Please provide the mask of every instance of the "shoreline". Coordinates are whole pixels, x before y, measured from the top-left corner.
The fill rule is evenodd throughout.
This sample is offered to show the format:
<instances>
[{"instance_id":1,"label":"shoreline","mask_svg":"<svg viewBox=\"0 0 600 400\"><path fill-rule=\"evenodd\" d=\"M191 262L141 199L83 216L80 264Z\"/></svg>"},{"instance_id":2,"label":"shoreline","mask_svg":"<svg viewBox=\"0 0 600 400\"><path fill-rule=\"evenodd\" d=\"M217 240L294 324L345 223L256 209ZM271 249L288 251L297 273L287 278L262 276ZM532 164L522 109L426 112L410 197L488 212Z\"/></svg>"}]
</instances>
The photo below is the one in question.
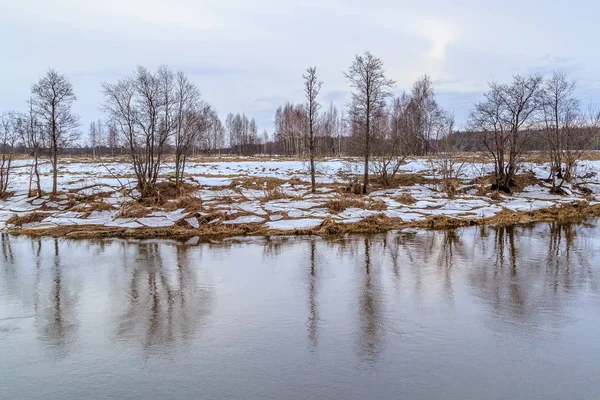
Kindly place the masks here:
<instances>
[{"instance_id":1,"label":"shoreline","mask_svg":"<svg viewBox=\"0 0 600 400\"><path fill-rule=\"evenodd\" d=\"M517 224L544 221L582 220L600 215L600 160L582 161L577 179L563 186L564 194L553 194L547 181L548 165L532 162L523 165L516 190L511 194L490 191L493 166L487 163L475 162L465 163L460 177L455 180L452 194L446 193L431 159L413 158L404 163L392 184L385 187L374 175L368 195L355 194L355 181L360 172L359 167L352 159L322 160L317 165L317 185L315 194L311 192L309 175L304 162L287 160L206 162L200 159L190 163L186 179L182 185L176 186L168 174L172 165L165 164L165 172L158 181L158 196L141 202L127 164L116 161L103 169L100 163L83 163L78 160L63 160L59 192L56 196L28 197L29 170L25 159L16 165L11 186L12 196L0 202L0 231L18 235L64 237L190 238L196 236L206 237L319 235L326 236L350 233L373 233L404 229L448 229L469 226ZM42 182L49 184L47 169Z\"/></svg>"},{"instance_id":2,"label":"shoreline","mask_svg":"<svg viewBox=\"0 0 600 400\"><path fill-rule=\"evenodd\" d=\"M149 239L158 238L163 239L184 240L196 237L208 239L253 236L314 236L329 237L348 234L372 234L407 229L440 230L451 230L471 226L517 226L545 222L582 223L591 218L600 217L600 204L591 205L584 201L575 201L533 211L520 211L510 212L505 210L491 217L473 219L440 215L432 216L420 221L407 222L397 218L390 218L382 214L375 214L353 223L340 223L330 219L326 219L316 227L282 230L272 229L256 223L232 225L217 224L210 226L202 226L198 228L180 226L131 228L109 227L102 225L90 225L80 226L76 225L42 228L8 228L4 232L13 236L46 237L74 239L121 238L128 239Z\"/></svg>"}]
</instances>

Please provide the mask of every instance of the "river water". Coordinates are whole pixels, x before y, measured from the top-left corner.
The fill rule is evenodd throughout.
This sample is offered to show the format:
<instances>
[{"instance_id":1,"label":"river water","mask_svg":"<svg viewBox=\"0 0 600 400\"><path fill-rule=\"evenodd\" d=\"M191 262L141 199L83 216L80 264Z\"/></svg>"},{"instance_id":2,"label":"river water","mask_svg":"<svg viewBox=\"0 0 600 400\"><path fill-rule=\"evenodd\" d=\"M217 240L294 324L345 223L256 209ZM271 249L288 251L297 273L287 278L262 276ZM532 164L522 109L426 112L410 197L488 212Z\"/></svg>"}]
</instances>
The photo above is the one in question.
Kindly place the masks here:
<instances>
[{"instance_id":1,"label":"river water","mask_svg":"<svg viewBox=\"0 0 600 400\"><path fill-rule=\"evenodd\" d=\"M81 241L2 236L0 246L0 399L485 399L599 399L600 391L600 226L594 222L582 225L541 224L523 227L463 229L455 232L408 232L369 236L350 236L329 240L317 238L270 238L231 239L206 243L163 241Z\"/></svg>"}]
</instances>

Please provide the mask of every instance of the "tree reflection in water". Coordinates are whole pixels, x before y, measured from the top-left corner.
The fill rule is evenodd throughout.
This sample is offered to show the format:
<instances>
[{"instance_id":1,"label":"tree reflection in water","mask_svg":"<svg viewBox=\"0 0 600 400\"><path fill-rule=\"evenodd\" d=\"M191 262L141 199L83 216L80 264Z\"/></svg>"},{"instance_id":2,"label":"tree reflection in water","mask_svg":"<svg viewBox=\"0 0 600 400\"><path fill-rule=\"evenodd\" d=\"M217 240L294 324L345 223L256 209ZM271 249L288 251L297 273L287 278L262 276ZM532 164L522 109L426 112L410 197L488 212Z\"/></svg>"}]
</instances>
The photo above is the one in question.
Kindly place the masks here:
<instances>
[{"instance_id":1,"label":"tree reflection in water","mask_svg":"<svg viewBox=\"0 0 600 400\"><path fill-rule=\"evenodd\" d=\"M372 241L368 236L363 238L364 250L364 262L362 278L357 279L360 285L358 289L358 307L357 311L359 335L358 336L360 350L359 354L361 358L373 361L377 359L382 350L383 338L384 334L383 317L382 283L380 280L380 264L373 261L372 256L373 246Z\"/></svg>"},{"instance_id":2,"label":"tree reflection in water","mask_svg":"<svg viewBox=\"0 0 600 400\"><path fill-rule=\"evenodd\" d=\"M81 321L89 323L84 314L106 308L113 338L142 349L147 356L193 342L211 314L221 318L215 309L215 290L205 274L216 273L243 302L245 294L239 292L249 275L239 274L234 259L250 260L247 251L260 254L273 265L282 266L277 272L277 284L286 285L277 295L290 304L302 304L297 315L290 309L289 320L308 341L313 352L327 348L331 332L349 333L349 344L361 360L380 360L384 349L394 338L396 333L425 322L434 324L445 319L447 310L462 312L456 304L468 304L494 333L498 328L522 331L563 324L570 316L569 311L587 295L600 295L597 268L594 262L598 229L596 225L549 223L516 227L480 227L451 231L390 232L384 235L366 236L351 235L330 240L315 238L254 239L251 243L241 240L228 240L223 243L192 246L162 241L103 241L99 242L16 238L3 234L0 243L0 299L9 301L15 312L9 317L34 317L34 336L54 356L62 358L70 354L79 335ZM265 303L258 310L244 309L256 319L266 318L270 307L278 307L277 301L260 291L248 294ZM272 269L249 266L245 271L266 284L270 283ZM80 264L81 254L99 254L99 267ZM221 270L219 263L202 266L202 260L211 257L229 267ZM85 280L84 289L91 292L82 292L78 280ZM88 295L97 296L87 303Z\"/></svg>"},{"instance_id":3,"label":"tree reflection in water","mask_svg":"<svg viewBox=\"0 0 600 400\"><path fill-rule=\"evenodd\" d=\"M311 347L316 348L318 341L319 309L318 311L318 281L316 259L316 241L314 237L312 237L309 242L310 246L310 272L308 286L309 311L308 326L308 336Z\"/></svg>"},{"instance_id":4,"label":"tree reflection in water","mask_svg":"<svg viewBox=\"0 0 600 400\"><path fill-rule=\"evenodd\" d=\"M160 243L139 243L136 248L137 253L132 263L132 267L126 271L130 274L128 292L123 300L126 305L125 310L119 317L117 332L118 336L133 341L137 341L147 352L162 351L161 348L175 342L186 342L192 339L198 327L211 311L213 297L210 287L198 283L197 266L190 266L191 257L188 253L189 247L184 245L175 246L175 255L168 251L174 247L161 248Z\"/></svg>"}]
</instances>

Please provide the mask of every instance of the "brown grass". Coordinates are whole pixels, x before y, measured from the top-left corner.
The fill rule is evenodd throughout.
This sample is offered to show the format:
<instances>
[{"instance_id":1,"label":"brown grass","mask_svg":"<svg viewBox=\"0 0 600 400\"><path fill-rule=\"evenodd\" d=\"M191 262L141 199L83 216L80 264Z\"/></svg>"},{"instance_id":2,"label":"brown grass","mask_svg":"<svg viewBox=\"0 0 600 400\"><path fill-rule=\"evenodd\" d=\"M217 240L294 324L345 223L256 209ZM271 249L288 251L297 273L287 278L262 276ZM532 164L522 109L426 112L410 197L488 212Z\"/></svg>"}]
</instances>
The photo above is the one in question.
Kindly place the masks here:
<instances>
[{"instance_id":1,"label":"brown grass","mask_svg":"<svg viewBox=\"0 0 600 400\"><path fill-rule=\"evenodd\" d=\"M137 202L133 201L123 205L118 215L119 218L141 218L148 215L153 211L149 208L144 206Z\"/></svg>"},{"instance_id":2,"label":"brown grass","mask_svg":"<svg viewBox=\"0 0 600 400\"><path fill-rule=\"evenodd\" d=\"M413 204L417 202L417 198L416 200L410 193L402 193L402 194L398 196L392 197L392 200L394 200L400 203L410 205L408 204Z\"/></svg>"},{"instance_id":3,"label":"brown grass","mask_svg":"<svg viewBox=\"0 0 600 400\"><path fill-rule=\"evenodd\" d=\"M520 191L524 190L528 186L538 185L540 183L540 179L536 177L534 173L530 171L518 174L514 177L514 185L513 189Z\"/></svg>"},{"instance_id":4,"label":"brown grass","mask_svg":"<svg viewBox=\"0 0 600 400\"><path fill-rule=\"evenodd\" d=\"M182 208L189 212L195 212L204 210L203 201L199 198L195 196L191 195L187 195L180 198L173 200L168 201L162 208L163 210L168 212L177 210Z\"/></svg>"},{"instance_id":5,"label":"brown grass","mask_svg":"<svg viewBox=\"0 0 600 400\"><path fill-rule=\"evenodd\" d=\"M15 215L8 220L7 223L12 224L16 226L21 226L29 223L40 222L48 217L50 215L43 213L34 212L21 216Z\"/></svg>"},{"instance_id":6,"label":"brown grass","mask_svg":"<svg viewBox=\"0 0 600 400\"><path fill-rule=\"evenodd\" d=\"M283 192L277 188L276 188L269 190L265 190L264 195L264 196L260 198L261 203L262 202L266 202L274 200L287 199L300 199L300 197L288 194L288 193Z\"/></svg>"},{"instance_id":7,"label":"brown grass","mask_svg":"<svg viewBox=\"0 0 600 400\"><path fill-rule=\"evenodd\" d=\"M173 181L163 181L157 183L155 186L155 193L153 196L142 199L140 199L140 203L146 206L153 207L162 206L170 200L174 200L187 195L199 189L199 185L194 185L184 182L177 186Z\"/></svg>"},{"instance_id":8,"label":"brown grass","mask_svg":"<svg viewBox=\"0 0 600 400\"><path fill-rule=\"evenodd\" d=\"M343 195L336 198L330 200L326 202L323 206L328 209L332 213L338 213L342 212L348 208L359 208L369 210L382 211L387 209L386 203L380 200L372 200L366 201L359 197L350 196L346 195Z\"/></svg>"},{"instance_id":9,"label":"brown grass","mask_svg":"<svg viewBox=\"0 0 600 400\"><path fill-rule=\"evenodd\" d=\"M264 190L269 191L274 190L286 182L286 181L278 178L266 177L249 177L245 178L237 179L237 182L232 182L236 186L241 185L243 188L248 189Z\"/></svg>"},{"instance_id":10,"label":"brown grass","mask_svg":"<svg viewBox=\"0 0 600 400\"><path fill-rule=\"evenodd\" d=\"M600 205L591 206L584 202L574 202L569 204L531 212L518 212L504 211L492 217L484 219L471 219L453 218L445 216L432 216L423 221L413 222L404 222L398 218L390 218L382 214L372 215L359 222L348 224L339 223L326 218L320 226L308 230L271 231L264 225L259 224L225 225L221 223L206 224L222 214L213 214L200 221L201 225L198 229L193 229L188 225L182 224L166 228L146 228L128 229L115 227L93 226L63 226L46 229L13 229L10 233L34 236L43 236L77 238L96 238L113 237L136 238L167 238L182 239L196 236L205 237L223 237L249 235L336 235L348 233L374 233L406 228L443 229L454 229L466 226L481 225L512 225L546 221L578 222L594 216L600 216Z\"/></svg>"}]
</instances>

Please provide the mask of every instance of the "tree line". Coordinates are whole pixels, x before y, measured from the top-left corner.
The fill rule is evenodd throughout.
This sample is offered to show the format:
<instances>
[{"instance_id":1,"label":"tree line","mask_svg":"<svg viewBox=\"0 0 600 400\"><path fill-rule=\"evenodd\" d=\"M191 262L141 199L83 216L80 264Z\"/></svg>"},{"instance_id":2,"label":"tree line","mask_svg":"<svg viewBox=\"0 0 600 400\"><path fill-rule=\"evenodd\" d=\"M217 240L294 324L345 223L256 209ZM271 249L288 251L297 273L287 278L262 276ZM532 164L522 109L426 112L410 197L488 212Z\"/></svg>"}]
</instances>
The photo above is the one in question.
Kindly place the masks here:
<instances>
[{"instance_id":1,"label":"tree line","mask_svg":"<svg viewBox=\"0 0 600 400\"><path fill-rule=\"evenodd\" d=\"M308 68L302 76L305 99L301 104L288 103L276 109L273 136L258 133L256 121L242 113L229 113L223 124L215 109L202 98L199 88L181 71L174 71L164 65L154 72L139 66L129 77L102 84L104 118L90 123L87 144L81 147L80 119L71 111L76 98L73 87L65 76L51 69L32 86L26 112L3 112L0 125L0 196L6 196L15 153L25 152L33 158L29 182L29 195L42 195L39 169L40 157L48 158L52 173L52 195L57 193L59 154L67 149L90 154L94 156L119 154L129 158L142 197L152 196L167 157L174 159L173 181L179 187L183 182L189 156L200 154L234 154L245 155L268 154L301 157L310 161L311 185L315 191L315 159L325 156L361 156L364 168L360 192L368 193L370 175L376 174L384 185L391 185L406 157L435 155L448 158L461 151L474 150L487 152L494 163L495 190L511 191L525 150L545 150L551 160L551 172L548 178L557 193L572 176L574 167L584 151L597 145L600 114L582 106L575 96L575 84L559 71L546 79L540 75L515 76L510 83L491 83L482 100L473 107L467 122L468 131L455 131L453 116L438 104L432 80L426 75L418 79L409 91L395 95L395 82L387 77L382 60L366 52L356 56L344 75L351 88L351 99L345 111L331 105L324 110L318 98L324 83L318 79L316 66ZM448 177L453 177L452 162L440 163Z\"/></svg>"}]
</instances>

